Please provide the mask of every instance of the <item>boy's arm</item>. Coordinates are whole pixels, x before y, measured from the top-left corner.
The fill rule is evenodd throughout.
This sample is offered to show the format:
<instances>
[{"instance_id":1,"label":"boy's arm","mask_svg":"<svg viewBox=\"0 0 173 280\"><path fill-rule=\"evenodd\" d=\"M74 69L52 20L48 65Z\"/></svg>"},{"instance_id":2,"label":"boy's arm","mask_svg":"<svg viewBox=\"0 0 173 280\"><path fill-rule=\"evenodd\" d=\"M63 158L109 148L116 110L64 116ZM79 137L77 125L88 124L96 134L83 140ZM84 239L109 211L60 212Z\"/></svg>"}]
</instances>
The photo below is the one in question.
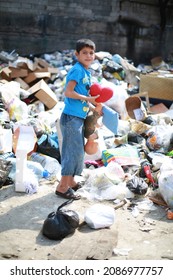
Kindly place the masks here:
<instances>
[{"instance_id":1,"label":"boy's arm","mask_svg":"<svg viewBox=\"0 0 173 280\"><path fill-rule=\"evenodd\" d=\"M95 96L86 96L78 93L74 91L74 89L76 85L76 81L72 80L68 82L66 89L64 95L65 93L65 96L70 98L82 100L93 103L94 104L96 104L95 99L99 97L99 95Z\"/></svg>"}]
</instances>

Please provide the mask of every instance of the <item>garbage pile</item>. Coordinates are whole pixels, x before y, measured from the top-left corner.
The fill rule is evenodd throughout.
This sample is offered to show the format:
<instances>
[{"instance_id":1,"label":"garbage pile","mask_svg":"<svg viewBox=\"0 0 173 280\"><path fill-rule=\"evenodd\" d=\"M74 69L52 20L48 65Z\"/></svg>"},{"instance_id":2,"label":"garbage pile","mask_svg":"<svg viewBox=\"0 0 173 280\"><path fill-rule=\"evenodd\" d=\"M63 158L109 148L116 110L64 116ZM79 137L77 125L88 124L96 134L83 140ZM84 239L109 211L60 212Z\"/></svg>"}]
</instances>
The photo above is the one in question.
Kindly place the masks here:
<instances>
[{"instance_id":1,"label":"garbage pile","mask_svg":"<svg viewBox=\"0 0 173 280\"><path fill-rule=\"evenodd\" d=\"M172 72L172 67L162 61L158 64L149 66L141 65L136 67L126 59L117 54L113 55L107 52L97 52L95 62L91 65L92 83L97 82L104 86L110 86L113 90L113 97L104 104L119 114L117 136L102 123L102 117L99 121L98 138L99 149L96 154L90 155L86 154L83 175L85 179L84 187L78 190L82 196L89 199L104 200L117 200L121 201L126 198L131 199L138 197L149 198L151 202L164 206L169 212L173 207L173 187L172 183L173 175L173 104L168 108L164 107L164 111L151 110L151 105L146 93L140 94L140 73L148 73L160 70ZM4 51L0 53L0 171L0 188L13 182L17 187L17 179L23 188L15 191L23 191L31 194L37 191L38 180L30 182L26 175L29 169L31 174L37 175L37 179L56 180L61 168L61 158L60 154L61 140L58 123L63 106L63 94L66 76L69 70L76 61L73 49L30 58L20 56L13 51L10 55ZM17 178L16 173L22 174Z\"/></svg>"}]
</instances>

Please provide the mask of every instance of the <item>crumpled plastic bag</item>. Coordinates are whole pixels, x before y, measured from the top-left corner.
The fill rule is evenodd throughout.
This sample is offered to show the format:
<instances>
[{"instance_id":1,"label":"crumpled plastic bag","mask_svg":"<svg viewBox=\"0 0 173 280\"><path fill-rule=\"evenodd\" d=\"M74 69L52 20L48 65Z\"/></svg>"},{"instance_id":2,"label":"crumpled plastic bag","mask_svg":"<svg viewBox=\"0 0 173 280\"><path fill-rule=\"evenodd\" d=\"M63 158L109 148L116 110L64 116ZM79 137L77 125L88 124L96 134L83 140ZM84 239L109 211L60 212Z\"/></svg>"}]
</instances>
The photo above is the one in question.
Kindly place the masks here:
<instances>
[{"instance_id":1,"label":"crumpled plastic bag","mask_svg":"<svg viewBox=\"0 0 173 280\"><path fill-rule=\"evenodd\" d=\"M84 175L85 179L86 177L85 184L82 188L78 190L78 192L81 196L86 198L89 200L100 200L98 201L109 200L119 199L121 200L125 198L130 198L134 197L134 195L126 186L126 182L119 178L118 179L117 183L115 185L115 177L111 175L111 181L109 178L109 171L106 176L107 167L104 167L104 166L97 169L89 171L88 175Z\"/></svg>"},{"instance_id":2,"label":"crumpled plastic bag","mask_svg":"<svg viewBox=\"0 0 173 280\"><path fill-rule=\"evenodd\" d=\"M31 195L32 194L37 193L38 186L39 186L37 177L36 176L32 170L27 170L27 176L25 173L24 180L24 185L25 191L26 193Z\"/></svg>"},{"instance_id":3,"label":"crumpled plastic bag","mask_svg":"<svg viewBox=\"0 0 173 280\"><path fill-rule=\"evenodd\" d=\"M125 101L128 96L127 92L125 86L126 88L126 83L122 85L116 85L113 83L103 78L102 77L101 83L103 86L107 86L113 89L114 93L111 99L110 99L104 103L104 104L112 109L117 112L122 120L128 119L127 118L127 112L125 104Z\"/></svg>"},{"instance_id":4,"label":"crumpled plastic bag","mask_svg":"<svg viewBox=\"0 0 173 280\"><path fill-rule=\"evenodd\" d=\"M168 125L167 126L161 125L157 125L153 127L147 132L148 139L147 137L146 143L147 147L152 151L155 151L163 153L167 153L169 149L170 145L172 141L173 135L173 127L172 127Z\"/></svg>"},{"instance_id":5,"label":"crumpled plastic bag","mask_svg":"<svg viewBox=\"0 0 173 280\"><path fill-rule=\"evenodd\" d=\"M103 205L98 203L93 205L87 209L84 215L84 220L88 225L90 227L94 229L97 229L109 227L115 222L115 211L112 206Z\"/></svg>"},{"instance_id":6,"label":"crumpled plastic bag","mask_svg":"<svg viewBox=\"0 0 173 280\"><path fill-rule=\"evenodd\" d=\"M132 177L133 178L129 180L126 185L129 189L131 191L135 194L142 195L146 194L148 189L148 185L143 178L139 177L135 175Z\"/></svg>"},{"instance_id":7,"label":"crumpled plastic bag","mask_svg":"<svg viewBox=\"0 0 173 280\"><path fill-rule=\"evenodd\" d=\"M11 99L9 103L7 103L7 110L9 114L10 120L15 121L19 121L25 119L29 118L28 117L28 108L26 103L22 101L17 97L15 97Z\"/></svg>"},{"instance_id":8,"label":"crumpled plastic bag","mask_svg":"<svg viewBox=\"0 0 173 280\"><path fill-rule=\"evenodd\" d=\"M158 179L158 183L160 192L163 198L167 204L170 208L173 208L173 159L168 159L168 161L164 161L160 168L160 175Z\"/></svg>"}]
</instances>

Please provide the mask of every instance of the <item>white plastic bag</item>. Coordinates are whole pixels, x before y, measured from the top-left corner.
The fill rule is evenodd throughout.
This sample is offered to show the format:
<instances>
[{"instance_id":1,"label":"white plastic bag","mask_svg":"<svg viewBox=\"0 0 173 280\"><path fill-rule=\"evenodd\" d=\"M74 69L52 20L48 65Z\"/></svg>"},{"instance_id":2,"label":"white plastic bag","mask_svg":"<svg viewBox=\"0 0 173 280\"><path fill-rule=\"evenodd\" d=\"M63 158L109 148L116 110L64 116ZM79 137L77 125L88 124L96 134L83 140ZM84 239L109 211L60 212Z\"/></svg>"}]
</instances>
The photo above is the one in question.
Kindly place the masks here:
<instances>
[{"instance_id":1,"label":"white plastic bag","mask_svg":"<svg viewBox=\"0 0 173 280\"><path fill-rule=\"evenodd\" d=\"M115 210L111 207L106 205L100 204L94 204L94 205L87 209L84 216L84 220L88 225L90 227L94 229L104 228L109 227L115 222Z\"/></svg>"},{"instance_id":2,"label":"white plastic bag","mask_svg":"<svg viewBox=\"0 0 173 280\"><path fill-rule=\"evenodd\" d=\"M25 119L29 118L28 117L28 107L26 103L22 101L17 97L12 98L8 103L6 103L8 113L9 113L10 120L15 121L19 121Z\"/></svg>"},{"instance_id":3,"label":"white plastic bag","mask_svg":"<svg viewBox=\"0 0 173 280\"><path fill-rule=\"evenodd\" d=\"M9 129L7 129L3 128L0 124L0 153L4 154L2 153L12 152L12 132L11 128Z\"/></svg>"},{"instance_id":4,"label":"white plastic bag","mask_svg":"<svg viewBox=\"0 0 173 280\"><path fill-rule=\"evenodd\" d=\"M173 133L173 127L168 125L167 126L163 125L157 125L148 130L147 135L148 137L146 141L146 144L150 151L156 151L162 153L167 153L169 149Z\"/></svg>"},{"instance_id":5,"label":"white plastic bag","mask_svg":"<svg viewBox=\"0 0 173 280\"><path fill-rule=\"evenodd\" d=\"M100 196L102 199L103 200L113 200L118 199L123 200L125 198L133 198L134 196L134 195L126 186L126 182L121 182L121 183L114 185L108 187L101 190Z\"/></svg>"},{"instance_id":6,"label":"white plastic bag","mask_svg":"<svg viewBox=\"0 0 173 280\"><path fill-rule=\"evenodd\" d=\"M173 208L173 172L173 161L172 159L168 159L170 160L164 162L161 166L160 171L160 175L158 181L159 189L162 196L165 201L168 205L169 207Z\"/></svg>"},{"instance_id":7,"label":"white plastic bag","mask_svg":"<svg viewBox=\"0 0 173 280\"><path fill-rule=\"evenodd\" d=\"M112 200L119 199L130 198L134 197L134 195L126 186L126 182L121 180L123 179L118 176L112 174L111 176L111 180L107 177L111 175L110 174L109 170L108 172L108 176L106 174L107 169L110 169L107 167L101 167L93 170L89 170L85 176L86 179L85 184L82 188L78 190L78 192L81 196L86 198L90 200L97 200L101 201L106 200ZM116 185L115 183L116 180Z\"/></svg>"},{"instance_id":8,"label":"white plastic bag","mask_svg":"<svg viewBox=\"0 0 173 280\"><path fill-rule=\"evenodd\" d=\"M105 175L107 176L109 180L113 182L115 184L117 184L121 182L125 179L125 174L123 168L122 169L121 165L114 161L110 161L106 167L105 171Z\"/></svg>"}]
</instances>

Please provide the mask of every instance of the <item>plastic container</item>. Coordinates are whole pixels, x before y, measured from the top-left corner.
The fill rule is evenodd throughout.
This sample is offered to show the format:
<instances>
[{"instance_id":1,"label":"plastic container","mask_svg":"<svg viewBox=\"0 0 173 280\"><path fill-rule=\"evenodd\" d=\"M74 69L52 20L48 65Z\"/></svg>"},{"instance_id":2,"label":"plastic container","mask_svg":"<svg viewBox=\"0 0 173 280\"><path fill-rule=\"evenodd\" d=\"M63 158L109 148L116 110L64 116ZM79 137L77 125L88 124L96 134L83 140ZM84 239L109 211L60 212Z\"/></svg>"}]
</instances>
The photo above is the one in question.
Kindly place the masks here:
<instances>
[{"instance_id":1,"label":"plastic container","mask_svg":"<svg viewBox=\"0 0 173 280\"><path fill-rule=\"evenodd\" d=\"M33 162L28 160L27 159L26 164L27 169L32 170L32 171L40 181L41 178L49 178L49 172L43 168L41 164L36 162ZM8 162L9 160L12 164L12 168L9 174L9 176L14 182L16 179L16 158L8 158Z\"/></svg>"},{"instance_id":2,"label":"plastic container","mask_svg":"<svg viewBox=\"0 0 173 280\"><path fill-rule=\"evenodd\" d=\"M50 157L50 156L35 152L31 154L29 158L30 160L41 164L44 169L47 170L51 179L56 178L61 169L61 166L59 162L54 158Z\"/></svg>"}]
</instances>

